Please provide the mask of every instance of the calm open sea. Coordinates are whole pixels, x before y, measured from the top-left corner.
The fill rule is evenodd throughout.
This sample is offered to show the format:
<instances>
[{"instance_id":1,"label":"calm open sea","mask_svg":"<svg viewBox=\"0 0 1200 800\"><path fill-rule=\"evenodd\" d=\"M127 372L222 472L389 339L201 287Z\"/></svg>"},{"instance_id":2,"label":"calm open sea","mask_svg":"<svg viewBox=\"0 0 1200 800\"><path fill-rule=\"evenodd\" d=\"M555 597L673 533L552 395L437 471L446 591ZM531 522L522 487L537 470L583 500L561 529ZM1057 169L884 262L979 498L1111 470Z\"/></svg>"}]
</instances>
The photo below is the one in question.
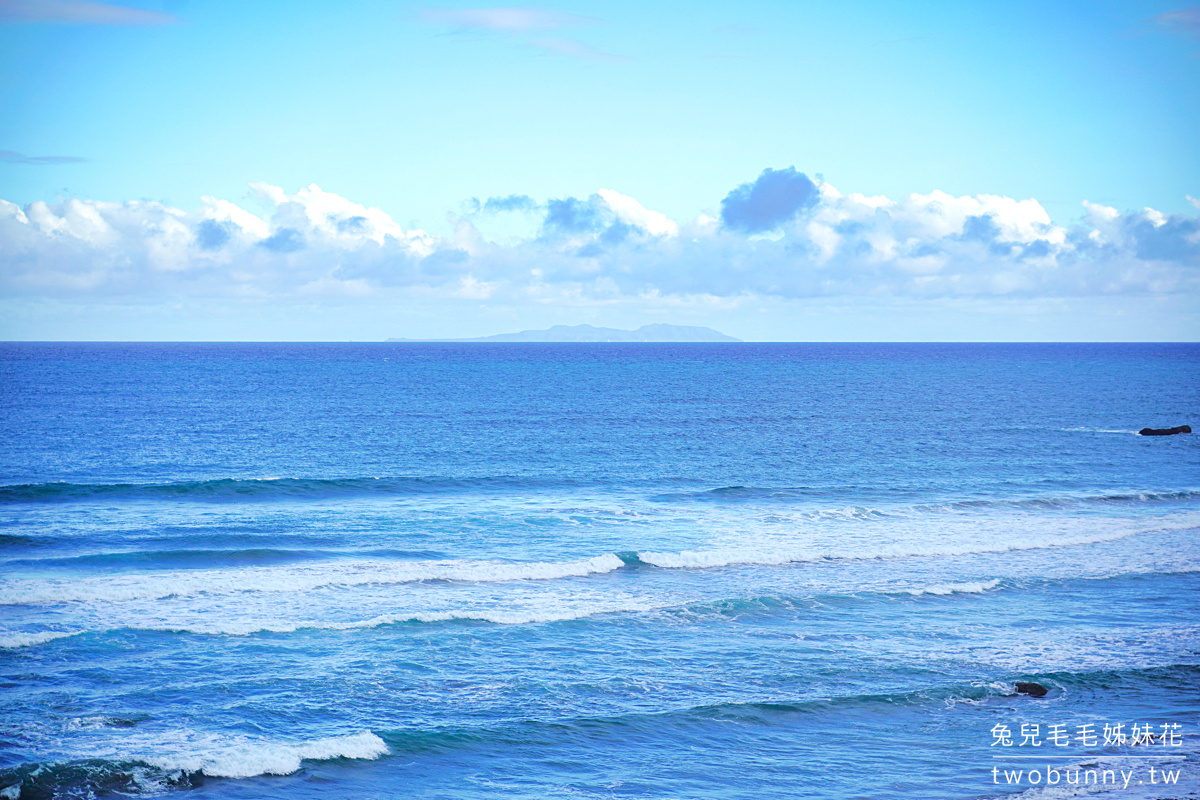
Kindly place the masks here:
<instances>
[{"instance_id":1,"label":"calm open sea","mask_svg":"<svg viewBox=\"0 0 1200 800\"><path fill-rule=\"evenodd\" d=\"M1102 790L1122 798L1197 797L1200 779L1200 434L1141 438L1138 428L1200 423L1200 345L931 345L0 344L0 798L170 794L198 798L916 798L1067 797ZM1016 680L1045 684L1044 699L1014 694Z\"/></svg>"}]
</instances>

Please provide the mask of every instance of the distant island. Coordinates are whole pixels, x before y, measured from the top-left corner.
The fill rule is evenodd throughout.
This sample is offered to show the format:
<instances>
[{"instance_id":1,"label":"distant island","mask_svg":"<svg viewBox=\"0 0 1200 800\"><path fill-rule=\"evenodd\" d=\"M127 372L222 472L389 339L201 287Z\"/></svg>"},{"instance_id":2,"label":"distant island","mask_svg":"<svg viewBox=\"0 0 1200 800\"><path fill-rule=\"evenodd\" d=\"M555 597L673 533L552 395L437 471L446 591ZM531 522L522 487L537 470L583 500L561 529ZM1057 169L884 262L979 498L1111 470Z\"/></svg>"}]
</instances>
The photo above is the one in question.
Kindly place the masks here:
<instances>
[{"instance_id":1,"label":"distant island","mask_svg":"<svg viewBox=\"0 0 1200 800\"><path fill-rule=\"evenodd\" d=\"M481 337L456 339L423 339L389 338L387 342L497 342L579 342L738 342L743 341L706 327L660 324L645 325L635 330L627 330L599 327L586 324L572 326L556 325L544 330L527 330L519 332Z\"/></svg>"}]
</instances>

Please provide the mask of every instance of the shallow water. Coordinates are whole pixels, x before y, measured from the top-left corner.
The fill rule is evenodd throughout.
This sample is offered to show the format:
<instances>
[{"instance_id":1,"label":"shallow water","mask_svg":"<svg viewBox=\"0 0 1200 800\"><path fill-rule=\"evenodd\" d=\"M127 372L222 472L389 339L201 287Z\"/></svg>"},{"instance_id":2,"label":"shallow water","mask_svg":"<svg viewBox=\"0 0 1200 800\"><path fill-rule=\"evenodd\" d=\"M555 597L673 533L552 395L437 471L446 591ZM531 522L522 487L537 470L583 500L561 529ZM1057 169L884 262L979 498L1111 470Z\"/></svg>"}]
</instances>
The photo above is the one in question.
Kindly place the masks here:
<instances>
[{"instance_id":1,"label":"shallow water","mask_svg":"<svg viewBox=\"0 0 1200 800\"><path fill-rule=\"evenodd\" d=\"M915 797L920 798L1061 797L1109 788L1128 798L1172 798L1200 791L1196 760L1200 729L1200 446L1195 436L1137 437L1137 429L1192 423L1200 377L1198 345L221 345L7 344L0 346L0 785L8 798L173 793L218 797ZM1152 743L1118 742L1117 726L1152 725ZM1015 695L1016 680L1045 683L1046 698Z\"/></svg>"}]
</instances>

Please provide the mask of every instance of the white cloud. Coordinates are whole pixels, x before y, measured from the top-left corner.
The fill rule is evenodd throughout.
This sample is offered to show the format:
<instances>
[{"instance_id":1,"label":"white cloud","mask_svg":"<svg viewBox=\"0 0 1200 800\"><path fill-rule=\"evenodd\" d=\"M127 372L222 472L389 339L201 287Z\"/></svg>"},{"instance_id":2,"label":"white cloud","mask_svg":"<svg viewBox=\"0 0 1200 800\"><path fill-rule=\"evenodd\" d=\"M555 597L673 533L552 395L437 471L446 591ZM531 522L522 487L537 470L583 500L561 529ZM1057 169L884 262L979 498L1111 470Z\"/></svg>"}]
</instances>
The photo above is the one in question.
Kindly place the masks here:
<instances>
[{"instance_id":1,"label":"white cloud","mask_svg":"<svg viewBox=\"0 0 1200 800\"><path fill-rule=\"evenodd\" d=\"M1157 228L1166 224L1168 218L1163 213L1148 207L1143 209L1143 213L1145 218L1150 221L1153 226Z\"/></svg>"},{"instance_id":2,"label":"white cloud","mask_svg":"<svg viewBox=\"0 0 1200 800\"><path fill-rule=\"evenodd\" d=\"M1087 221L1092 224L1107 224L1112 222L1120 216L1120 212L1115 208L1092 203L1086 200L1081 202L1086 212Z\"/></svg>"},{"instance_id":3,"label":"white cloud","mask_svg":"<svg viewBox=\"0 0 1200 800\"><path fill-rule=\"evenodd\" d=\"M989 218L996 227L1000 240L1026 244L1040 240L1061 244L1065 239L1065 230L1052 225L1049 215L1035 199L1020 200L987 194L957 197L936 190L927 195L913 194L897 204L883 198L867 198L857 195L839 199L833 207L861 206L864 213L847 215L851 218L862 218L868 212L884 209L897 228L923 240L963 234L970 218Z\"/></svg>"},{"instance_id":4,"label":"white cloud","mask_svg":"<svg viewBox=\"0 0 1200 800\"><path fill-rule=\"evenodd\" d=\"M315 183L303 188L293 195L287 195L281 188L262 183L251 183L251 189L260 200L275 206L273 221L275 227L304 231L309 236L315 236L351 248L366 238L382 246L388 237L401 241L423 256L433 252L432 239L421 231L405 231L384 212L379 209L354 203L338 195L321 190Z\"/></svg>"},{"instance_id":5,"label":"white cloud","mask_svg":"<svg viewBox=\"0 0 1200 800\"><path fill-rule=\"evenodd\" d=\"M680 226L660 212L648 210L633 198L608 189L599 189L597 193L622 222L638 227L655 236L676 236Z\"/></svg>"},{"instance_id":6,"label":"white cloud","mask_svg":"<svg viewBox=\"0 0 1200 800\"><path fill-rule=\"evenodd\" d=\"M260 239L268 238L270 226L269 222L251 213L228 201L204 195L201 199L203 206L199 216L203 219L218 222L230 222L246 232L249 237Z\"/></svg>"}]
</instances>

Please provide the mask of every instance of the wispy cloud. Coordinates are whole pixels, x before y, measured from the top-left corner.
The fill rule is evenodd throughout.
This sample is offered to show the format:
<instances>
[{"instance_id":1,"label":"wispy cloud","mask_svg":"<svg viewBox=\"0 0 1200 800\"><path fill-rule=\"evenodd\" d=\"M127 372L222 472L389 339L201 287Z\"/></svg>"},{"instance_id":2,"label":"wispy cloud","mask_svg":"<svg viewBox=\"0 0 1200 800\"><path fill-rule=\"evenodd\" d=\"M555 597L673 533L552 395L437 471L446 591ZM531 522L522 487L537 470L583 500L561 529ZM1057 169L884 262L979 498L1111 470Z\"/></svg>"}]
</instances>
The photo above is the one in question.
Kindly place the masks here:
<instances>
[{"instance_id":1,"label":"wispy cloud","mask_svg":"<svg viewBox=\"0 0 1200 800\"><path fill-rule=\"evenodd\" d=\"M596 50L585 44L573 39L558 37L545 37L531 40L527 42L528 46L556 54L585 60L607 62L627 61L627 57L620 56Z\"/></svg>"},{"instance_id":2,"label":"wispy cloud","mask_svg":"<svg viewBox=\"0 0 1200 800\"><path fill-rule=\"evenodd\" d=\"M1194 6L1163 13L1153 18L1156 23L1179 32L1200 38L1200 6Z\"/></svg>"},{"instance_id":3,"label":"wispy cloud","mask_svg":"<svg viewBox=\"0 0 1200 800\"><path fill-rule=\"evenodd\" d=\"M87 162L85 158L70 156L42 156L30 157L14 151L0 151L0 163L5 163L35 165L55 165Z\"/></svg>"},{"instance_id":4,"label":"wispy cloud","mask_svg":"<svg viewBox=\"0 0 1200 800\"><path fill-rule=\"evenodd\" d=\"M176 15L144 8L85 0L0 0L0 20L8 21L74 25L149 26L174 24L180 21Z\"/></svg>"},{"instance_id":5,"label":"wispy cloud","mask_svg":"<svg viewBox=\"0 0 1200 800\"><path fill-rule=\"evenodd\" d=\"M544 10L532 7L504 7L500 8L458 9L423 9L418 16L422 21L449 26L458 30L484 30L508 33L526 33L555 30L585 25L597 21L592 18L568 13Z\"/></svg>"},{"instance_id":6,"label":"wispy cloud","mask_svg":"<svg viewBox=\"0 0 1200 800\"><path fill-rule=\"evenodd\" d=\"M480 32L512 37L525 46L559 55L586 60L611 62L626 60L622 57L600 51L578 40L547 34L565 29L585 26L600 21L592 17L531 7L502 7L498 8L453 9L424 9L417 15L420 21L450 28L455 33Z\"/></svg>"}]
</instances>

